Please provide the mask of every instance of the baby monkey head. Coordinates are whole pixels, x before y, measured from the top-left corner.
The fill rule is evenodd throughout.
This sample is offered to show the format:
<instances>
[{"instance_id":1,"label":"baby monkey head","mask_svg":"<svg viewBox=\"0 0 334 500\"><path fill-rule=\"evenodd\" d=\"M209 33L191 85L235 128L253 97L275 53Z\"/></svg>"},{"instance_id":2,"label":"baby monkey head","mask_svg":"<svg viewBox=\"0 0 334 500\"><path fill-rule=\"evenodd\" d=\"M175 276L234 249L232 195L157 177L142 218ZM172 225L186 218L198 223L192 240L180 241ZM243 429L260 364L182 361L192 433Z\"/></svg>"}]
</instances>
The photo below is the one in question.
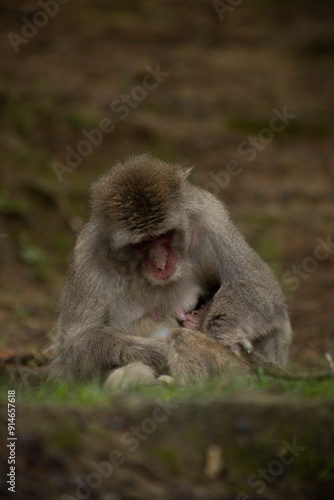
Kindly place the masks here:
<instances>
[{"instance_id":1,"label":"baby monkey head","mask_svg":"<svg viewBox=\"0 0 334 500\"><path fill-rule=\"evenodd\" d=\"M116 164L111 170L94 184L92 190L92 214L113 227L113 240L116 248L129 247L137 251L143 260L145 269L150 277L159 281L168 279L175 274L178 267L179 253L182 246L181 242L184 235L186 223L183 205L183 192L187 174L180 166L166 163L150 155L147 154L131 158L125 162Z\"/></svg>"}]
</instances>

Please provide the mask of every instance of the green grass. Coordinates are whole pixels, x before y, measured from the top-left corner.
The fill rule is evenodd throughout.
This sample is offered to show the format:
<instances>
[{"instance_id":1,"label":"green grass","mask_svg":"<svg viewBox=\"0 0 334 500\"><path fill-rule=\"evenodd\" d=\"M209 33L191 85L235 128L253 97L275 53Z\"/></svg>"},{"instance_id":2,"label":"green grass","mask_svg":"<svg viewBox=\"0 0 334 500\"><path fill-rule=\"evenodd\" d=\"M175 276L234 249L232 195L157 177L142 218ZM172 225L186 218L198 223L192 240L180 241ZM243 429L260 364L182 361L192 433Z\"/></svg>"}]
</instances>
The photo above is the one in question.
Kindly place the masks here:
<instances>
[{"instance_id":1,"label":"green grass","mask_svg":"<svg viewBox=\"0 0 334 500\"><path fill-rule=\"evenodd\" d=\"M71 407L90 407L110 405L110 401L116 401L124 397L132 399L135 397L148 402L158 399L166 401L174 400L181 401L194 401L202 403L206 403L217 400L236 398L240 399L254 397L265 398L271 396L286 396L296 398L324 398L329 399L334 398L334 390L333 377L326 379L309 378L305 379L287 380L258 373L258 376L237 378L230 382L220 378L213 379L201 384L191 384L186 387L181 387L173 384L166 386L159 385L143 386L134 386L122 391L116 389L105 391L97 381L79 384L66 381L45 380L41 381L36 378L30 386L23 382L24 377L13 382L3 378L0 391L0 401L6 402L7 398L7 390L16 389L16 400L31 405L63 405Z\"/></svg>"}]
</instances>

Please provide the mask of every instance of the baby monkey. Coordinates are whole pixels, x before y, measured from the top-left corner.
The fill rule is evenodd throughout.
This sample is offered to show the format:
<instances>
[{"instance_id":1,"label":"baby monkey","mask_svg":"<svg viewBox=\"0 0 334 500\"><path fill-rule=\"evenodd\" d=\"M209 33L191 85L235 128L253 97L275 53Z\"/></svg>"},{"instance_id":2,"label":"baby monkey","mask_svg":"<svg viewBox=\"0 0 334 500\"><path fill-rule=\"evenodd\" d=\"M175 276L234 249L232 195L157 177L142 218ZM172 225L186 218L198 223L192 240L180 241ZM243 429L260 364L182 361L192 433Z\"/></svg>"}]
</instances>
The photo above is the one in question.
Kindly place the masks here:
<instances>
[{"instance_id":1,"label":"baby monkey","mask_svg":"<svg viewBox=\"0 0 334 500\"><path fill-rule=\"evenodd\" d=\"M222 372L229 378L238 374L250 374L252 370L252 361L265 363L264 359L255 359L251 356L252 346L250 342L244 339L239 346L235 345L228 349L223 346L211 343L203 334L196 334L192 332L200 332L209 312L213 300L208 300L196 309L186 314L182 311L178 312L178 323L171 317L163 321L158 321L155 312L151 311L133 325L132 334L147 337L169 337L178 326L182 326L185 333L193 346L200 346L199 358L204 355L212 357L211 370L207 376L213 376ZM105 388L116 387L124 389L129 386L140 383L145 384L159 383L169 384L174 382L174 378L166 374L157 376L152 369L140 362L136 362L122 368L117 368L110 374L105 383ZM179 342L176 342L177 348L173 356L170 356L170 363L177 382L185 385L189 380L189 373L191 373L191 361L188 368L186 377L183 370L178 370L178 366L183 366L186 358L190 355L185 347L181 361L176 353L179 348ZM197 368L200 362L196 360ZM171 337L170 344L174 343ZM195 372L192 377L196 379ZM193 354L194 349L190 349Z\"/></svg>"},{"instance_id":2,"label":"baby monkey","mask_svg":"<svg viewBox=\"0 0 334 500\"><path fill-rule=\"evenodd\" d=\"M208 315L212 301L208 301L200 306L200 307L185 315L186 318L183 322L183 326L188 329L194 331L201 331L201 330ZM236 356L240 357L241 353L240 350L244 350L247 354L251 353L253 348L251 342L245 338L240 340L239 344L235 344L229 348Z\"/></svg>"},{"instance_id":3,"label":"baby monkey","mask_svg":"<svg viewBox=\"0 0 334 500\"><path fill-rule=\"evenodd\" d=\"M184 327L194 331L200 331L208 314L209 309L210 305L210 301L209 301L204 304L203 303L200 307L185 315L186 319L182 322Z\"/></svg>"}]
</instances>

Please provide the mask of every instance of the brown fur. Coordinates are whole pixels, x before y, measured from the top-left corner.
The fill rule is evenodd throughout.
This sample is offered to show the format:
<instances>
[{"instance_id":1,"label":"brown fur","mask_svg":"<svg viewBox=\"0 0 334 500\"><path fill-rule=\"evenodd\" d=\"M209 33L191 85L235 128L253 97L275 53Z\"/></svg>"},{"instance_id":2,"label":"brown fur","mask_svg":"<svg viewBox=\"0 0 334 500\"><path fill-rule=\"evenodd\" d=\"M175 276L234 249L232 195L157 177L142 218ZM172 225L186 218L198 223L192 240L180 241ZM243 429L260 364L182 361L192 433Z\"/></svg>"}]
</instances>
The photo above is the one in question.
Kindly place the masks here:
<instances>
[{"instance_id":1,"label":"brown fur","mask_svg":"<svg viewBox=\"0 0 334 500\"><path fill-rule=\"evenodd\" d=\"M108 217L114 222L134 233L157 233L163 224L165 215L172 203L177 201L180 195L182 174L178 166L165 163L148 155L142 155L138 158L132 158L125 164L119 163L108 173L97 181L92 188L92 213L101 216Z\"/></svg>"},{"instance_id":2,"label":"brown fur","mask_svg":"<svg viewBox=\"0 0 334 500\"><path fill-rule=\"evenodd\" d=\"M190 382L197 382L220 375L231 377L238 375L247 375L251 373L251 367L245 359L239 359L226 347L198 332L182 328L173 331L169 339L169 349L168 364L171 372L178 383L184 385Z\"/></svg>"},{"instance_id":3,"label":"brown fur","mask_svg":"<svg viewBox=\"0 0 334 500\"><path fill-rule=\"evenodd\" d=\"M279 365L286 363L291 334L291 329L283 294L277 281L269 268L249 246L231 220L223 203L204 190L192 185L187 179L187 172L177 165L170 165L149 155L141 155L118 165L94 184L92 191L92 211L90 219L78 237L61 299L58 331L56 340L57 354L53 367L59 373L77 378L106 377L110 370L137 361L151 367L156 374L172 374L182 383L191 378L199 379L226 372L226 368L235 365L241 370L244 363L236 358L240 351L253 349L252 356L259 363L271 363ZM204 302L212 298L199 333L173 327L188 313L195 310L199 301ZM145 264L153 251L135 249L144 242L160 255L178 264L166 280ZM172 332L169 338L155 337L137 327L150 310L160 325L172 318ZM172 249L160 242L163 235L173 233ZM160 268L165 263L158 259ZM247 362L243 369L248 372Z\"/></svg>"}]
</instances>

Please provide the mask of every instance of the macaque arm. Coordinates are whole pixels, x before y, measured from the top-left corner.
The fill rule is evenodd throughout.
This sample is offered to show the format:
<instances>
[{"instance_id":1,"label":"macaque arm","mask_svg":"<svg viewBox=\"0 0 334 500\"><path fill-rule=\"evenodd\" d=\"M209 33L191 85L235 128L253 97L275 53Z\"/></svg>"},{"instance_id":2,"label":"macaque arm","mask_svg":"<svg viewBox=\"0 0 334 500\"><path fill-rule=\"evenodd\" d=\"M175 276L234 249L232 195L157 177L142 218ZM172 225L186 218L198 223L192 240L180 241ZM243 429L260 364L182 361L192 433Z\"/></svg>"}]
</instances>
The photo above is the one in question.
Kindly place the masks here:
<instances>
[{"instance_id":1,"label":"macaque arm","mask_svg":"<svg viewBox=\"0 0 334 500\"><path fill-rule=\"evenodd\" d=\"M80 379L90 378L108 373L112 368L123 366L135 361L140 361L152 367L156 373L165 373L167 369L167 339L163 338L145 338L128 335L118 331L112 327L108 327L101 325L95 325L83 330L77 330L74 334L70 332L63 332L62 337L62 347L55 361L59 371L67 375Z\"/></svg>"},{"instance_id":2,"label":"macaque arm","mask_svg":"<svg viewBox=\"0 0 334 500\"><path fill-rule=\"evenodd\" d=\"M74 253L74 257L70 266L61 301L61 312L58 328L57 356L54 363L56 371L79 378L91 377L102 374L113 368L124 365L133 361L140 361L151 366L159 373L165 369L167 364L167 344L165 338L145 338L129 335L125 328L120 326L119 316L127 318L131 313L131 309L125 299L123 290L126 285L121 277L111 272L102 274L99 270L99 260L80 260L78 253L81 247L81 237Z\"/></svg>"},{"instance_id":3,"label":"macaque arm","mask_svg":"<svg viewBox=\"0 0 334 500\"><path fill-rule=\"evenodd\" d=\"M239 344L243 348L250 349L250 343L263 341L263 350L271 344L268 354L269 361L283 363L286 356L287 346L290 340L291 329L286 310L284 297L275 277L268 266L247 243L241 234L231 221L228 213L223 204L208 192L197 189L197 199L192 193L194 212L197 205L200 209L194 217L198 222L197 237L198 243L193 251L202 271L203 278L210 275L212 280L216 280L219 288L214 297L202 329L204 333L226 345L236 352ZM201 205L207 208L201 210ZM270 333L271 339L267 338Z\"/></svg>"}]
</instances>

